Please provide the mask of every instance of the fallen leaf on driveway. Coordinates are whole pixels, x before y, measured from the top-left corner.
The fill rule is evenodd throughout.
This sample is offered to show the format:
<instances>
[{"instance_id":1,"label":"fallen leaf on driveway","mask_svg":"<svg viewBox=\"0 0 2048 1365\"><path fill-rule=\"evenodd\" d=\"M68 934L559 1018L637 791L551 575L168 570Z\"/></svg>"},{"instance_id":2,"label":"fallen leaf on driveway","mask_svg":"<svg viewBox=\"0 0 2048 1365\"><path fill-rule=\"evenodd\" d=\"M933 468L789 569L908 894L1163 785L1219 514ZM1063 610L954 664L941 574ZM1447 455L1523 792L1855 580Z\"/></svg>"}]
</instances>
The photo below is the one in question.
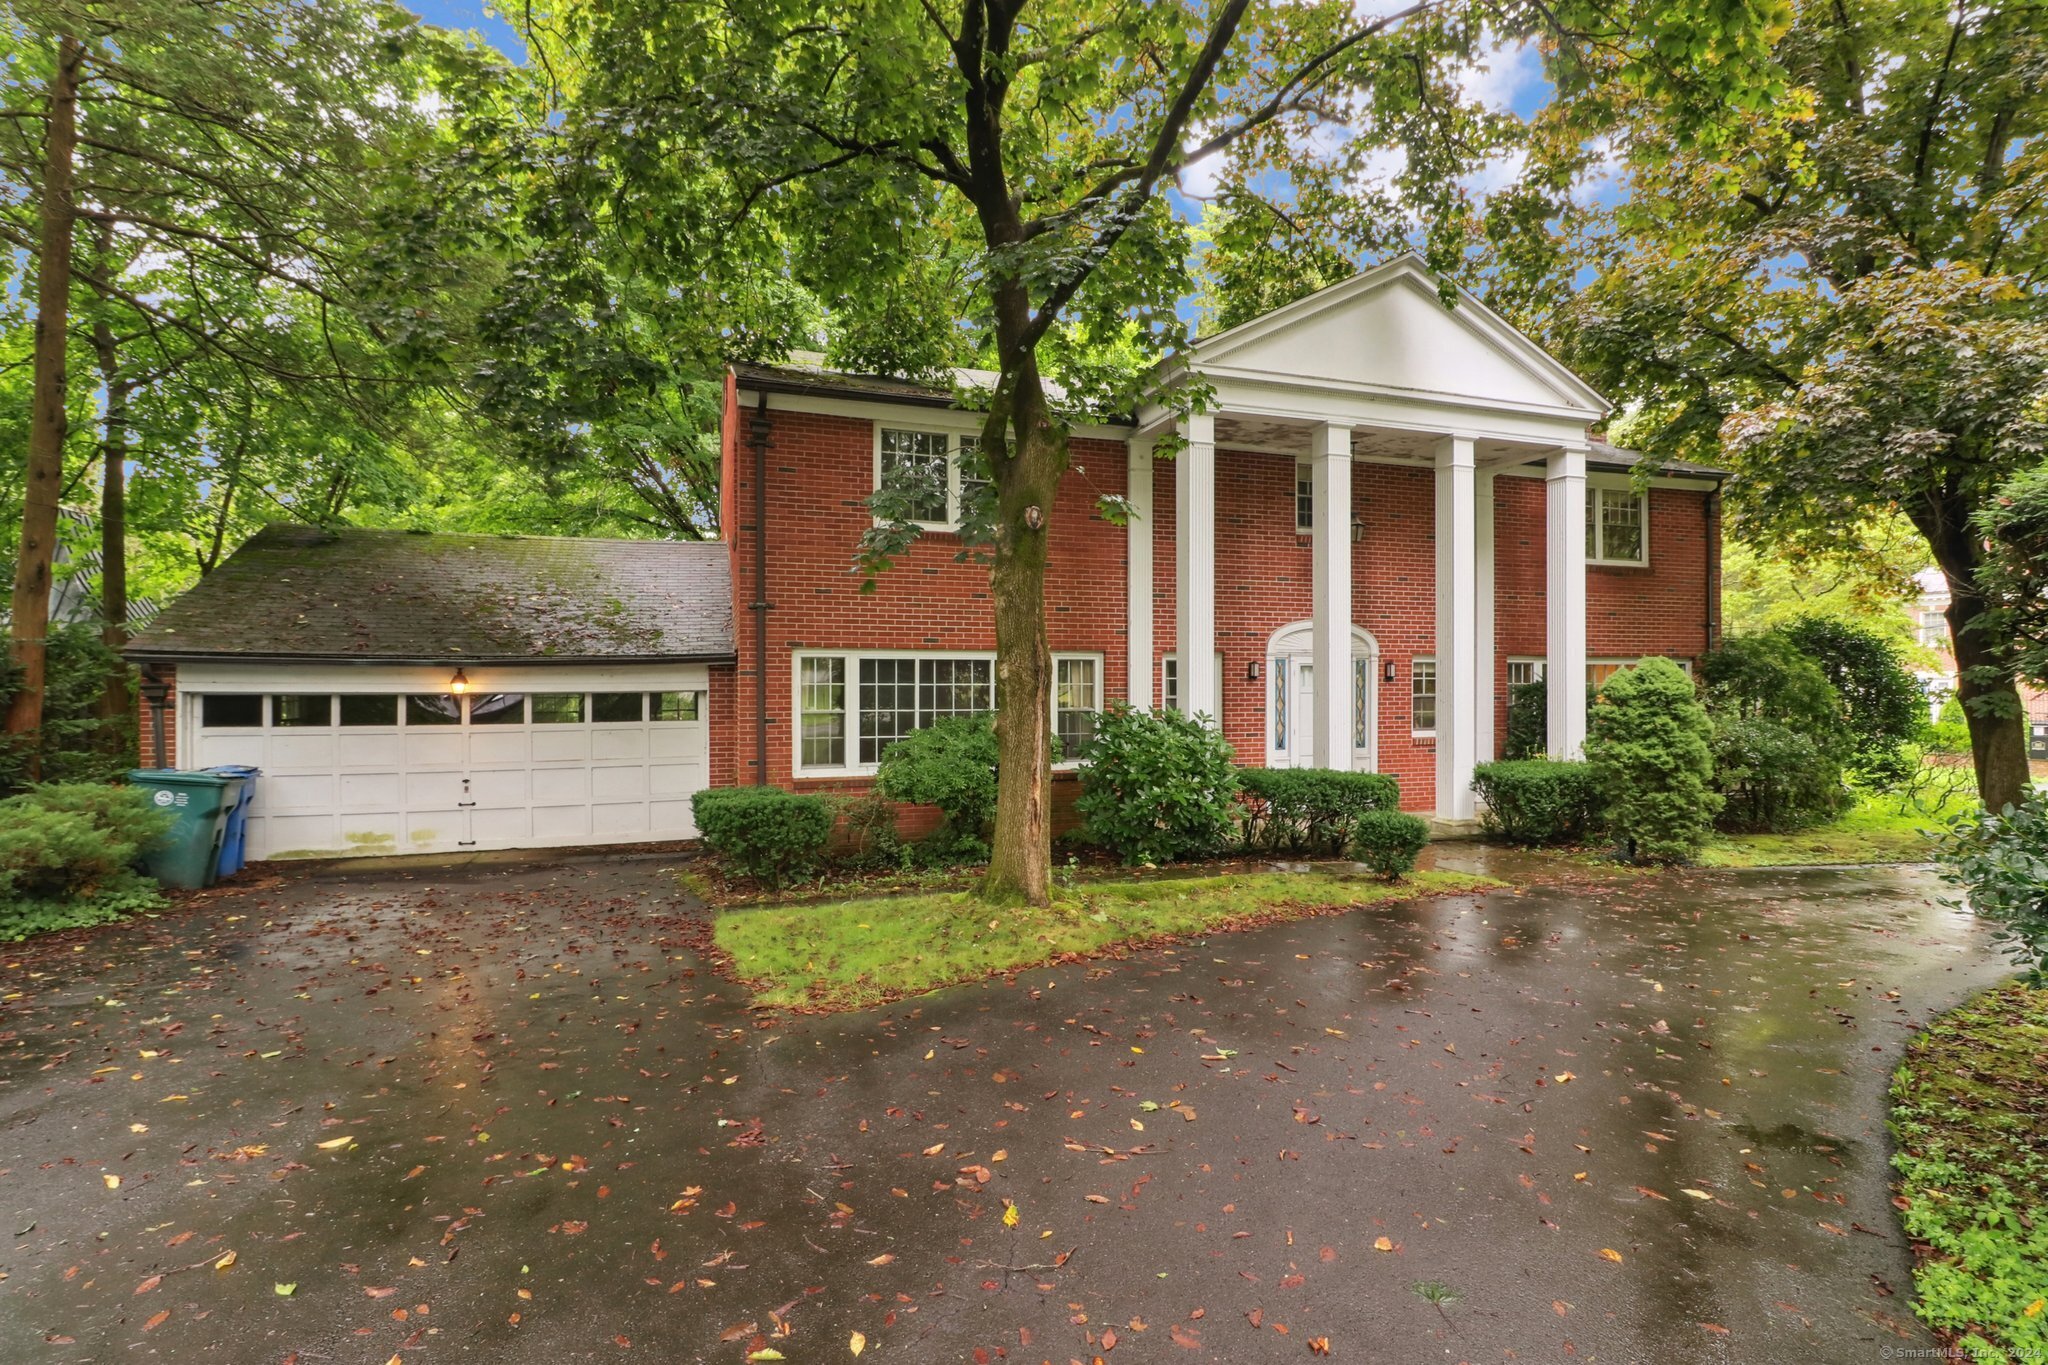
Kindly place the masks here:
<instances>
[{"instance_id":1,"label":"fallen leaf on driveway","mask_svg":"<svg viewBox=\"0 0 2048 1365\"><path fill-rule=\"evenodd\" d=\"M1623 1262L1624 1258L1620 1252L1611 1248L1603 1248L1600 1253L1602 1257L1610 1261L1618 1264Z\"/></svg>"}]
</instances>

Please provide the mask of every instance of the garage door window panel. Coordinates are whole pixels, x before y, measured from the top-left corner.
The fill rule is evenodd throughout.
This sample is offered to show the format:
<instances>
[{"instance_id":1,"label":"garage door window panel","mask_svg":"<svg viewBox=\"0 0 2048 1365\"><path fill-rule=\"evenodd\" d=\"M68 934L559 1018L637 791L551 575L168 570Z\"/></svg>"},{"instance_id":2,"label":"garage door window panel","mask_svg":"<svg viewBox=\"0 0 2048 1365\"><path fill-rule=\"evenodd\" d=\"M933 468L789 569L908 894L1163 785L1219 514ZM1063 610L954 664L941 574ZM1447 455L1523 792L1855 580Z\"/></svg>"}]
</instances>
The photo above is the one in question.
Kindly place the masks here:
<instances>
[{"instance_id":1,"label":"garage door window panel","mask_svg":"<svg viewBox=\"0 0 2048 1365\"><path fill-rule=\"evenodd\" d=\"M324 694L280 694L270 698L272 725L282 728L327 727L333 725L333 696Z\"/></svg>"},{"instance_id":2,"label":"garage door window panel","mask_svg":"<svg viewBox=\"0 0 2048 1365\"><path fill-rule=\"evenodd\" d=\"M537 725L581 724L584 720L584 693L556 693L552 694L533 694L532 699L532 722Z\"/></svg>"},{"instance_id":3,"label":"garage door window panel","mask_svg":"<svg viewBox=\"0 0 2048 1365\"><path fill-rule=\"evenodd\" d=\"M638 723L644 719L645 693L593 693L591 697L591 718L594 723Z\"/></svg>"},{"instance_id":4,"label":"garage door window panel","mask_svg":"<svg viewBox=\"0 0 2048 1365\"><path fill-rule=\"evenodd\" d=\"M462 703L459 698L442 694L411 694L405 698L405 725L410 726L451 726L461 724Z\"/></svg>"},{"instance_id":5,"label":"garage door window panel","mask_svg":"<svg viewBox=\"0 0 2048 1365\"><path fill-rule=\"evenodd\" d=\"M649 694L650 719L659 722L693 722L698 720L700 715L700 693L693 691L661 692Z\"/></svg>"},{"instance_id":6,"label":"garage door window panel","mask_svg":"<svg viewBox=\"0 0 2048 1365\"><path fill-rule=\"evenodd\" d=\"M481 694L471 699L469 718L471 726L496 725L516 725L524 723L526 694Z\"/></svg>"},{"instance_id":7,"label":"garage door window panel","mask_svg":"<svg viewBox=\"0 0 2048 1365\"><path fill-rule=\"evenodd\" d=\"M237 728L262 728L264 721L264 697L260 695L226 694L206 694L201 699L201 721L205 727L214 729Z\"/></svg>"},{"instance_id":8,"label":"garage door window panel","mask_svg":"<svg viewBox=\"0 0 2048 1365\"><path fill-rule=\"evenodd\" d=\"M339 724L344 727L394 727L398 724L399 698L394 695L344 695L339 698Z\"/></svg>"}]
</instances>

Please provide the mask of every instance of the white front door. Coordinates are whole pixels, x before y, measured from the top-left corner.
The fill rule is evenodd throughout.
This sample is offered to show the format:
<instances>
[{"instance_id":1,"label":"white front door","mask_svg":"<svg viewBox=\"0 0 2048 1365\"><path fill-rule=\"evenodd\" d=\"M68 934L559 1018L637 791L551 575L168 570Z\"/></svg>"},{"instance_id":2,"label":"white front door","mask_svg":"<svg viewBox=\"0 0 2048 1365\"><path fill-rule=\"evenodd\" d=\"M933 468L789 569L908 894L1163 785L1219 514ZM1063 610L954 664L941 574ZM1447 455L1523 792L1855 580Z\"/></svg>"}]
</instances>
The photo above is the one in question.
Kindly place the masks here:
<instances>
[{"instance_id":1,"label":"white front door","mask_svg":"<svg viewBox=\"0 0 2048 1365\"><path fill-rule=\"evenodd\" d=\"M1290 705L1293 721L1288 727L1285 767L1314 767L1313 742L1315 680L1313 663L1306 660L1291 660L1288 672L1291 678L1292 699Z\"/></svg>"},{"instance_id":2,"label":"white front door","mask_svg":"<svg viewBox=\"0 0 2048 1365\"><path fill-rule=\"evenodd\" d=\"M1269 645L1267 707L1267 767L1314 767L1314 707L1316 691L1322 680L1317 677L1309 622L1301 622L1275 633ZM1353 771L1377 771L1378 646L1374 638L1361 628L1354 627L1352 664L1337 684L1345 688L1349 701L1346 712L1349 719Z\"/></svg>"}]
</instances>

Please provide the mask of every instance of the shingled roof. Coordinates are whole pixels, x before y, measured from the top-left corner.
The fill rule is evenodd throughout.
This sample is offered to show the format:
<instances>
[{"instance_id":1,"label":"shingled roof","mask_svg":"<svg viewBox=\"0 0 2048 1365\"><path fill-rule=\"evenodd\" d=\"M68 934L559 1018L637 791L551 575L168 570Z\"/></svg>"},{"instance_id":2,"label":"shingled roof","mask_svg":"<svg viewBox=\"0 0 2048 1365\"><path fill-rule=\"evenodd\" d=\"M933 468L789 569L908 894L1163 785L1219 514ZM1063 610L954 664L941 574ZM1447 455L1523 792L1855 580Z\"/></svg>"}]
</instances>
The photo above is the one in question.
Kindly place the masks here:
<instances>
[{"instance_id":1,"label":"shingled roof","mask_svg":"<svg viewBox=\"0 0 2048 1365\"><path fill-rule=\"evenodd\" d=\"M125 651L140 659L240 658L506 662L730 659L734 654L728 546L722 544L411 532L273 524L258 532L206 578L162 611Z\"/></svg>"}]
</instances>

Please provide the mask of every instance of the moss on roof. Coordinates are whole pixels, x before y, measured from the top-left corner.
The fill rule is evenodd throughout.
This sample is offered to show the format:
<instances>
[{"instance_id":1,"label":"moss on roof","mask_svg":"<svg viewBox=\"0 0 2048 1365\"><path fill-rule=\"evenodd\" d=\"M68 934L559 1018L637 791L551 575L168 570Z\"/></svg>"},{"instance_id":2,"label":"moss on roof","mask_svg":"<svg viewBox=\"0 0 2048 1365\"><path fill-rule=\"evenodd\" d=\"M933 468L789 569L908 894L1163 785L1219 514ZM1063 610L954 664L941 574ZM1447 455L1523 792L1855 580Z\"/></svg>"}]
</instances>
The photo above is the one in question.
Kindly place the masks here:
<instances>
[{"instance_id":1,"label":"moss on roof","mask_svg":"<svg viewBox=\"0 0 2048 1365\"><path fill-rule=\"evenodd\" d=\"M127 648L136 657L244 656L412 660L727 658L733 654L728 546L718 543L578 539L271 525L258 532L212 573L164 610Z\"/></svg>"}]
</instances>

